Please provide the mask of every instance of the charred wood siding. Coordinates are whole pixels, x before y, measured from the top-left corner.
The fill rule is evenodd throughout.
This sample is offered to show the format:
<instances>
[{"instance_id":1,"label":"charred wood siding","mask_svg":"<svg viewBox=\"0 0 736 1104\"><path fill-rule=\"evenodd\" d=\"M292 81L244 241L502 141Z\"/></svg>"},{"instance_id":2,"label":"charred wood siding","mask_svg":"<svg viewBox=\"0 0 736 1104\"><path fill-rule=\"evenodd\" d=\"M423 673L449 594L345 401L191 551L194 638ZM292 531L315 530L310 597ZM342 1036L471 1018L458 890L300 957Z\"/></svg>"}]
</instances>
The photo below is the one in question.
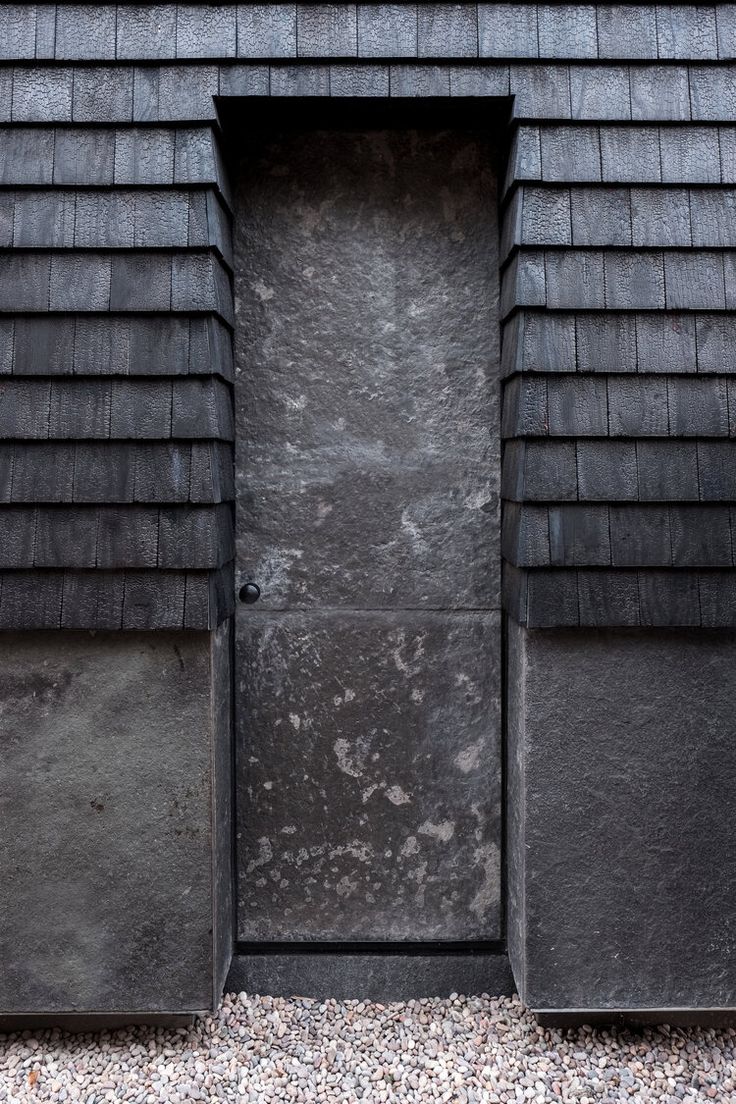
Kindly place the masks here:
<instances>
[{"instance_id":1,"label":"charred wood siding","mask_svg":"<svg viewBox=\"0 0 736 1104\"><path fill-rule=\"evenodd\" d=\"M230 221L213 127L104 127L75 125L45 125L59 110L37 105L25 110L25 123L0 132L0 249L0 331L2 335L0 378L0 523L4 537L0 554L0 625L7 627L118 628L207 627L219 620L232 604L232 462ZM65 72L25 70L19 80L32 105L42 89L59 91ZM120 88L111 69L98 89L101 117L108 116Z\"/></svg>"},{"instance_id":2,"label":"charred wood siding","mask_svg":"<svg viewBox=\"0 0 736 1104\"><path fill-rule=\"evenodd\" d=\"M230 222L227 181L220 150L217 96L513 97L508 170L502 211L504 415L503 532L506 608L527 625L736 625L736 121L736 5L384 4L278 4L227 5L1 5L0 15L0 627L207 627L228 614L233 591Z\"/></svg>"}]
</instances>

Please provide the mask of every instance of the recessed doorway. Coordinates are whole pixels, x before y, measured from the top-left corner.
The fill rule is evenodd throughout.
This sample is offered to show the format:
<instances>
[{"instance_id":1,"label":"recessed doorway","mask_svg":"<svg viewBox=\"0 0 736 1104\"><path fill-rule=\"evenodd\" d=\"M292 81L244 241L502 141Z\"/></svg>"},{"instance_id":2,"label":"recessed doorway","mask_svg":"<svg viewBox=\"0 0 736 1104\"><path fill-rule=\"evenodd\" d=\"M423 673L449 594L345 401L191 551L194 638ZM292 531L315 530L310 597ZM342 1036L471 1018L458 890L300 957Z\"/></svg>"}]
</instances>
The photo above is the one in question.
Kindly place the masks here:
<instances>
[{"instance_id":1,"label":"recessed doorway","mask_svg":"<svg viewBox=\"0 0 736 1104\"><path fill-rule=\"evenodd\" d=\"M240 944L483 941L501 938L501 814L498 256L496 153L487 131L342 118L306 127L300 119L238 134L235 200L237 575L260 586L260 601L237 609L235 646L237 934Z\"/></svg>"}]
</instances>

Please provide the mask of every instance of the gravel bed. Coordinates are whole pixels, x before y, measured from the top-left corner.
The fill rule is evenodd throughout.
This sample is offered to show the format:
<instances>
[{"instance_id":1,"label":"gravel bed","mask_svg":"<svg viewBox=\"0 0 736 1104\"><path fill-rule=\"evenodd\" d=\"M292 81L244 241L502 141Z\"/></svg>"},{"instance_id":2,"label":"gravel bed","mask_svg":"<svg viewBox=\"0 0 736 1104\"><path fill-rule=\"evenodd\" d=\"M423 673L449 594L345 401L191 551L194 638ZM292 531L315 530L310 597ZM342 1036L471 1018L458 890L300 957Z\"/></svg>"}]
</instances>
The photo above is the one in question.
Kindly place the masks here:
<instances>
[{"instance_id":1,"label":"gravel bed","mask_svg":"<svg viewBox=\"0 0 736 1104\"><path fill-rule=\"evenodd\" d=\"M0 1036L0 1101L82 1101L86 1104L123 1101L149 1104L223 1100L232 1102L311 1101L446 1101L458 1104L560 1100L594 1104L600 1101L736 1101L736 1031L656 1028L639 1032L541 1029L516 999L482 997L416 1000L401 1005L228 995L219 1014L178 1029L134 1028L95 1035L73 1035L52 1031Z\"/></svg>"}]
</instances>

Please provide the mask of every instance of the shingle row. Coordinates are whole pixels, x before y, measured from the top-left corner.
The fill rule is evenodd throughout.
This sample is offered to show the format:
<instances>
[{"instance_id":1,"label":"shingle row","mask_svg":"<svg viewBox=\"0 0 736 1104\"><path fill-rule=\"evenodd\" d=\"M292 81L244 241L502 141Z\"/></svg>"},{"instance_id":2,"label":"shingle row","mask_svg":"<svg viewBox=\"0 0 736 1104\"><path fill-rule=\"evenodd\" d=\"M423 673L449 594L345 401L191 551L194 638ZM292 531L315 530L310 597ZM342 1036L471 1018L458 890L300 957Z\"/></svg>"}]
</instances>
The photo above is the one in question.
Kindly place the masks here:
<instances>
[{"instance_id":1,"label":"shingle row","mask_svg":"<svg viewBox=\"0 0 736 1104\"><path fill-rule=\"evenodd\" d=\"M736 314L704 312L576 312L519 310L504 326L502 358L503 375L510 375L517 372L652 373L678 374L682 373L729 374L736 371Z\"/></svg>"},{"instance_id":2,"label":"shingle row","mask_svg":"<svg viewBox=\"0 0 736 1104\"><path fill-rule=\"evenodd\" d=\"M196 85L197 68L185 67L170 71L177 109L115 112L115 101L101 92L90 97L91 110L76 118L71 107L51 109L45 101L51 93L41 81L75 80L73 71L28 69L27 105L16 95L15 128L0 132L0 183L125 184L217 183L226 190L226 177L210 126L156 127L155 122L216 118L214 77L201 96L200 106L189 106L184 93ZM585 87L580 96L591 118L677 120L666 126L631 123L521 125L516 133L509 163L509 180L542 180L550 182L669 183L715 183L736 181L736 127L732 126L736 86L715 88L713 110L700 110L692 89L709 76L707 70L680 71L683 109L669 112L648 92L641 112L615 108L605 90L601 95L608 108L598 107ZM387 67L285 65L273 67L256 88L250 66L224 71L218 86L221 95L322 96L453 96L502 97L514 94L517 116L575 118L568 104L571 84L594 79L584 71L545 66L517 68L510 77L508 68L406 65ZM637 71L640 82L648 74L653 88L665 89L675 76L657 69ZM170 70L156 68L129 74L150 85ZM126 75L111 67L104 78L114 87ZM96 121L132 124L113 129L92 126ZM718 69L712 77L724 83L732 70ZM57 125L22 129L25 121ZM687 124L690 119L714 121L706 125ZM9 79L10 70L0 70L0 81Z\"/></svg>"},{"instance_id":3,"label":"shingle row","mask_svg":"<svg viewBox=\"0 0 736 1104\"><path fill-rule=\"evenodd\" d=\"M647 310L731 310L736 308L736 252L695 250L647 251L617 249L525 250L514 255L503 276L502 289L502 313L506 315L517 307L547 307L552 309Z\"/></svg>"},{"instance_id":4,"label":"shingle row","mask_svg":"<svg viewBox=\"0 0 736 1104\"><path fill-rule=\"evenodd\" d=\"M384 56L594 58L732 58L736 34L733 4L685 5L482 3L319 4L282 3L274 4L107 4L90 6L77 4L3 4L0 29L4 58L109 59L179 57L379 57Z\"/></svg>"},{"instance_id":5,"label":"shingle row","mask_svg":"<svg viewBox=\"0 0 736 1104\"><path fill-rule=\"evenodd\" d=\"M533 628L630 626L653 627L688 626L710 628L732 627L736 622L736 573L731 569L672 570L542 569L523 570L504 563L504 606L513 617Z\"/></svg>"},{"instance_id":6,"label":"shingle row","mask_svg":"<svg viewBox=\"0 0 736 1104\"><path fill-rule=\"evenodd\" d=\"M218 441L157 441L153 443L128 441L103 442L73 441L36 443L25 440L0 443L0 504L55 503L145 504L190 503L199 505L220 503L233 497L232 453L228 445Z\"/></svg>"},{"instance_id":7,"label":"shingle row","mask_svg":"<svg viewBox=\"0 0 736 1104\"><path fill-rule=\"evenodd\" d=\"M231 332L214 316L193 317L177 315L124 316L107 314L81 315L67 313L0 317L0 376L9 375L109 376L114 375L156 376L211 375L231 380L233 373Z\"/></svg>"},{"instance_id":8,"label":"shingle row","mask_svg":"<svg viewBox=\"0 0 736 1104\"><path fill-rule=\"evenodd\" d=\"M538 181L548 183L665 184L731 184L736 182L736 125L697 126L682 124L655 126L602 124L598 125L520 125L515 132L508 163L507 187L522 181Z\"/></svg>"},{"instance_id":9,"label":"shingle row","mask_svg":"<svg viewBox=\"0 0 736 1104\"><path fill-rule=\"evenodd\" d=\"M736 436L736 381L733 377L645 375L579 375L522 375L511 378L504 387L503 434L505 438L522 437L731 437Z\"/></svg>"},{"instance_id":10,"label":"shingle row","mask_svg":"<svg viewBox=\"0 0 736 1104\"><path fill-rule=\"evenodd\" d=\"M736 77L730 67L699 65L684 66L668 64L634 65L578 64L565 65L511 65L509 70L510 94L514 97L513 114L516 119L556 119L560 120L642 122L714 122L730 120L736 87Z\"/></svg>"},{"instance_id":11,"label":"shingle row","mask_svg":"<svg viewBox=\"0 0 736 1104\"><path fill-rule=\"evenodd\" d=\"M160 188L143 190L117 189L32 189L0 191L0 248L119 249L170 248L182 249L215 247L231 264L232 248L229 216L215 192L210 189L185 190Z\"/></svg>"},{"instance_id":12,"label":"shingle row","mask_svg":"<svg viewBox=\"0 0 736 1104\"><path fill-rule=\"evenodd\" d=\"M138 122L210 120L216 118L213 99L219 92L219 71L217 66L189 66L163 65L150 69L110 66L18 66L0 70L0 83L4 85L2 121L52 123ZM268 94L268 68L261 66L262 84L253 83L253 93ZM10 92L10 103L4 98Z\"/></svg>"},{"instance_id":13,"label":"shingle row","mask_svg":"<svg viewBox=\"0 0 736 1104\"><path fill-rule=\"evenodd\" d=\"M233 590L232 567L227 565L217 571L164 571L160 570L126 571L13 571L0 573L0 629L76 629L125 630L174 629L209 630L233 609Z\"/></svg>"},{"instance_id":14,"label":"shingle row","mask_svg":"<svg viewBox=\"0 0 736 1104\"><path fill-rule=\"evenodd\" d=\"M227 179L218 144L211 127L92 127L36 126L36 127L0 127L0 185L61 186L127 186L214 185L227 197Z\"/></svg>"},{"instance_id":15,"label":"shingle row","mask_svg":"<svg viewBox=\"0 0 736 1104\"><path fill-rule=\"evenodd\" d=\"M0 384L0 440L41 440L208 439L230 441L233 436L233 412L229 388L220 380L209 376L166 379L93 377L69 379L57 376L34 379L3 378Z\"/></svg>"},{"instance_id":16,"label":"shingle row","mask_svg":"<svg viewBox=\"0 0 736 1104\"><path fill-rule=\"evenodd\" d=\"M333 96L406 96L513 97L514 118L635 122L715 122L731 120L736 87L736 77L730 67L718 65L637 64L526 64L393 62L389 63L290 63L286 61L269 63L118 65L20 65L0 67L0 121L18 123L138 123L216 121L216 96L262 97L292 95Z\"/></svg>"},{"instance_id":17,"label":"shingle row","mask_svg":"<svg viewBox=\"0 0 736 1104\"><path fill-rule=\"evenodd\" d=\"M595 186L551 187L521 185L513 194L504 222L503 257L515 246L525 246L712 248L736 248L736 189L731 186L690 188L669 186L639 188Z\"/></svg>"},{"instance_id":18,"label":"shingle row","mask_svg":"<svg viewBox=\"0 0 736 1104\"><path fill-rule=\"evenodd\" d=\"M209 569L218 568L232 559L234 550L231 505L168 507L115 505L107 506L70 506L3 507L0 512L3 539L0 543L0 569L96 567L102 569L152 568Z\"/></svg>"},{"instance_id":19,"label":"shingle row","mask_svg":"<svg viewBox=\"0 0 736 1104\"><path fill-rule=\"evenodd\" d=\"M503 513L502 554L507 562L520 567L703 567L730 567L735 566L731 527L736 526L736 508L727 505L639 504L560 504L552 506L508 503Z\"/></svg>"},{"instance_id":20,"label":"shingle row","mask_svg":"<svg viewBox=\"0 0 736 1104\"><path fill-rule=\"evenodd\" d=\"M502 493L505 500L516 502L736 502L736 440L607 439L547 440L510 440L504 449Z\"/></svg>"},{"instance_id":21,"label":"shingle row","mask_svg":"<svg viewBox=\"0 0 736 1104\"><path fill-rule=\"evenodd\" d=\"M0 312L60 311L64 312L109 311L182 312L206 311L217 314L230 324L233 319L232 296L229 276L221 261L211 252L149 253L143 251L112 253L50 253L14 251L0 255Z\"/></svg>"}]
</instances>

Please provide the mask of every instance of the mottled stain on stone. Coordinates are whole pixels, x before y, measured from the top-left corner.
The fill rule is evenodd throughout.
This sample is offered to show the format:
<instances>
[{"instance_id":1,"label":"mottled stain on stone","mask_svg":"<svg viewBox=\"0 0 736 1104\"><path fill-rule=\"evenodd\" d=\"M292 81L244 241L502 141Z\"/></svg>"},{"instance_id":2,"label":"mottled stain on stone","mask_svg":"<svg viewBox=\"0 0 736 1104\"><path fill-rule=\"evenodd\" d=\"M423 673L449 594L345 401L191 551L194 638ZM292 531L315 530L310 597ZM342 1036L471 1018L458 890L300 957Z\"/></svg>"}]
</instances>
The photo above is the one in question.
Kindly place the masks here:
<instances>
[{"instance_id":1,"label":"mottled stain on stone","mask_svg":"<svg viewBox=\"0 0 736 1104\"><path fill-rule=\"evenodd\" d=\"M483 135L446 131L311 132L255 138L243 150L237 193L236 248L238 552L240 566L262 584L262 605L455 608L498 606L498 363L496 190L492 147Z\"/></svg>"},{"instance_id":2,"label":"mottled stain on stone","mask_svg":"<svg viewBox=\"0 0 736 1104\"><path fill-rule=\"evenodd\" d=\"M464 774L478 768L482 748L478 743L464 748L458 753L455 759L455 763Z\"/></svg>"},{"instance_id":3,"label":"mottled stain on stone","mask_svg":"<svg viewBox=\"0 0 736 1104\"><path fill-rule=\"evenodd\" d=\"M241 704L238 769L239 937L245 940L493 939L499 937L500 822L498 614L480 613L314 611L274 614L249 608L238 612L236 695ZM394 657L400 642L412 659L410 674L398 669ZM353 689L353 697L336 709L334 699L344 685ZM298 734L288 719L293 712L303 719ZM418 684L424 689L421 702L412 693ZM478 753L470 759L462 754L469 745ZM467 671L467 681L456 679L455 670Z\"/></svg>"},{"instance_id":4,"label":"mottled stain on stone","mask_svg":"<svg viewBox=\"0 0 736 1104\"><path fill-rule=\"evenodd\" d=\"M437 840L444 842L448 842L453 838L455 825L450 820L445 820L438 824L426 820L418 829L418 833L429 836Z\"/></svg>"}]
</instances>

